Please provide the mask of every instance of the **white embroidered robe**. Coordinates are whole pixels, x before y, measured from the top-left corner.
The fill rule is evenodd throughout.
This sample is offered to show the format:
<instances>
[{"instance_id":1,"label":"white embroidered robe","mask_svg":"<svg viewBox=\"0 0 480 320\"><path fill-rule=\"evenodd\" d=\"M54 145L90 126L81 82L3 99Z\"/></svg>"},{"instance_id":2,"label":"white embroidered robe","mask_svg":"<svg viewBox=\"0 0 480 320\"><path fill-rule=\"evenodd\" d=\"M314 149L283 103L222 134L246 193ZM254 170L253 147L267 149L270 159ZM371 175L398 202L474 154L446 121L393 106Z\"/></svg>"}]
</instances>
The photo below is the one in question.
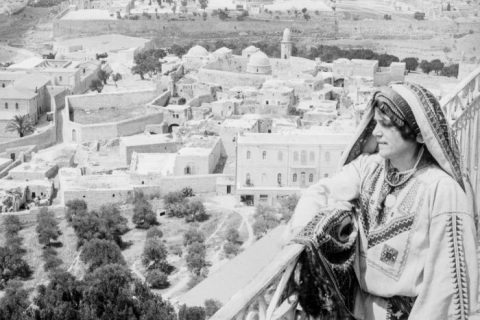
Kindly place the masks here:
<instances>
[{"instance_id":1,"label":"white embroidered robe","mask_svg":"<svg viewBox=\"0 0 480 320\"><path fill-rule=\"evenodd\" d=\"M334 177L321 180L306 191L300 200L290 224L290 230L293 234L298 231L316 214L324 203L325 195L338 201L359 200L360 207L359 218L359 239L355 267L355 272L362 291L358 293L355 305L355 316L359 319L371 320L384 319L395 319L394 315L388 315L389 303L384 298L396 296L417 297L408 320L418 320L467 319L470 312L476 309L477 289L477 277L476 234L473 215L470 211L465 193L455 180L437 166L432 164L417 171L412 178L401 187L396 189L386 202L385 218L381 224L377 225L370 209L374 206L383 182L385 161L378 154L361 156L347 165Z\"/></svg>"}]
</instances>

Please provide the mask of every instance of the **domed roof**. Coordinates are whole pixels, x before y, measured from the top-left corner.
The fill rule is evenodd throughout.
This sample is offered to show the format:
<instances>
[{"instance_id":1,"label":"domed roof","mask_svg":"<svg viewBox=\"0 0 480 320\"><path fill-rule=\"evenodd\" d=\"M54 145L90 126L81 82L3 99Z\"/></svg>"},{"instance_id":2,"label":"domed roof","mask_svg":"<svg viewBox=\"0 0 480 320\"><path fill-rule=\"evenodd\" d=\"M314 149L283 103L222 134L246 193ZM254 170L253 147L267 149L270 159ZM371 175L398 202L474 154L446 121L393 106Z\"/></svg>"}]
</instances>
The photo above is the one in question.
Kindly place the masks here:
<instances>
[{"instance_id":1,"label":"domed roof","mask_svg":"<svg viewBox=\"0 0 480 320\"><path fill-rule=\"evenodd\" d=\"M219 55L229 54L233 51L232 50L226 47L222 47L218 49L214 52L214 54Z\"/></svg>"},{"instance_id":2,"label":"domed roof","mask_svg":"<svg viewBox=\"0 0 480 320\"><path fill-rule=\"evenodd\" d=\"M259 51L255 53L249 58L248 64L249 66L260 67L270 66L270 62L268 56L264 53L261 51Z\"/></svg>"},{"instance_id":3,"label":"domed roof","mask_svg":"<svg viewBox=\"0 0 480 320\"><path fill-rule=\"evenodd\" d=\"M208 52L204 47L197 45L193 46L195 47L190 48L190 49L187 54L188 56L199 57L203 57L208 56L209 53Z\"/></svg>"},{"instance_id":4,"label":"domed roof","mask_svg":"<svg viewBox=\"0 0 480 320\"><path fill-rule=\"evenodd\" d=\"M259 48L256 47L252 45L249 46L242 51L247 52L255 52L259 51Z\"/></svg>"},{"instance_id":5,"label":"domed roof","mask_svg":"<svg viewBox=\"0 0 480 320\"><path fill-rule=\"evenodd\" d=\"M291 32L289 28L285 28L284 32L283 33L283 37L282 41L285 42L290 42L291 40Z\"/></svg>"}]
</instances>

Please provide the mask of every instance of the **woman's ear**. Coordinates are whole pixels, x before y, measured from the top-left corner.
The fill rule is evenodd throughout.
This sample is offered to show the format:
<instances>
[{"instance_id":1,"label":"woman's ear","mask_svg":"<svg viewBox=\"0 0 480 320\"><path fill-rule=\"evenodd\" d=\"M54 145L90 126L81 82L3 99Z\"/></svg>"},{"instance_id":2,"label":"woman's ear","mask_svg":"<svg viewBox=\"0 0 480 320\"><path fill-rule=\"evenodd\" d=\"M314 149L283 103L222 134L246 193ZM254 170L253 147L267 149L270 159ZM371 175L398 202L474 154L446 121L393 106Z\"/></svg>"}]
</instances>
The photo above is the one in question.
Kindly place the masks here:
<instances>
[{"instance_id":1,"label":"woman's ear","mask_svg":"<svg viewBox=\"0 0 480 320\"><path fill-rule=\"evenodd\" d=\"M424 140L422 135L421 134L420 132L418 135L417 133L416 140L417 142L421 144L424 144Z\"/></svg>"}]
</instances>

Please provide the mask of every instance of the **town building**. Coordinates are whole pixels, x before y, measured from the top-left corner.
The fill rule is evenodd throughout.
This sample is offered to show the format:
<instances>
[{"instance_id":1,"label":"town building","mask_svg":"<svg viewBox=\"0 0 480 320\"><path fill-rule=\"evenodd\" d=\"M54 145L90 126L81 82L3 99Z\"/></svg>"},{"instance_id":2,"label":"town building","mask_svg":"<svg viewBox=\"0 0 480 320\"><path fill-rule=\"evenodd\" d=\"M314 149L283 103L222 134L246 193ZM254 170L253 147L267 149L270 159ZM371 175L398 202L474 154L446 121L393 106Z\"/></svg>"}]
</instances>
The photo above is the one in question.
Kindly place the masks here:
<instances>
[{"instance_id":1,"label":"town building","mask_svg":"<svg viewBox=\"0 0 480 320\"><path fill-rule=\"evenodd\" d=\"M139 154L144 153L173 153L177 151L177 145L174 141L170 135L157 134L153 135L142 134L140 135L128 136L120 138L120 153L121 157L125 159L125 164L130 165L133 153L135 152Z\"/></svg>"},{"instance_id":2,"label":"town building","mask_svg":"<svg viewBox=\"0 0 480 320\"><path fill-rule=\"evenodd\" d=\"M275 202L277 198L294 192L298 193L303 189L315 183L320 179L329 176L336 171L343 151L347 144L351 139L351 134L333 133L315 133L298 131L298 132L262 134L246 133L237 137L236 164L236 186L237 194L242 201L252 204L263 202L271 204Z\"/></svg>"}]
</instances>

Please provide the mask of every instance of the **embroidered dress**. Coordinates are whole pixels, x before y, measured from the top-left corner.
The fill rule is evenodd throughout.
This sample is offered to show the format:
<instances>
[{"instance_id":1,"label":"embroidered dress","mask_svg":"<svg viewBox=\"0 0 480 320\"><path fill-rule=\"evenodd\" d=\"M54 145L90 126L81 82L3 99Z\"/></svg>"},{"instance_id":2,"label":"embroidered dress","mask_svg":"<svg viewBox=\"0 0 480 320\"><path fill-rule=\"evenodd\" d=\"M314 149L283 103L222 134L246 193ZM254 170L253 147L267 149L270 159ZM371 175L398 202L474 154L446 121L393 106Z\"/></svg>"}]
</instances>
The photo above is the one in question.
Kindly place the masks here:
<instances>
[{"instance_id":1,"label":"embroidered dress","mask_svg":"<svg viewBox=\"0 0 480 320\"><path fill-rule=\"evenodd\" d=\"M376 144L371 133L374 127L373 109L366 114L355 139L344 154L344 165L338 174L330 178L323 179L306 191L300 200L290 223L290 232L295 233L308 223L325 203L325 198L334 199L337 207L347 201L358 206L358 235L354 266L359 288L356 293L354 316L358 319L372 320L383 319L437 320L446 319L468 319L469 314L476 309L478 283L476 247L476 232L468 179L462 172L457 146L435 99L428 91L417 85L407 84L395 84L390 87L408 103L411 123L413 117L425 141L425 150L419 157L414 171L398 173L390 167L389 162L375 152Z\"/></svg>"}]
</instances>

